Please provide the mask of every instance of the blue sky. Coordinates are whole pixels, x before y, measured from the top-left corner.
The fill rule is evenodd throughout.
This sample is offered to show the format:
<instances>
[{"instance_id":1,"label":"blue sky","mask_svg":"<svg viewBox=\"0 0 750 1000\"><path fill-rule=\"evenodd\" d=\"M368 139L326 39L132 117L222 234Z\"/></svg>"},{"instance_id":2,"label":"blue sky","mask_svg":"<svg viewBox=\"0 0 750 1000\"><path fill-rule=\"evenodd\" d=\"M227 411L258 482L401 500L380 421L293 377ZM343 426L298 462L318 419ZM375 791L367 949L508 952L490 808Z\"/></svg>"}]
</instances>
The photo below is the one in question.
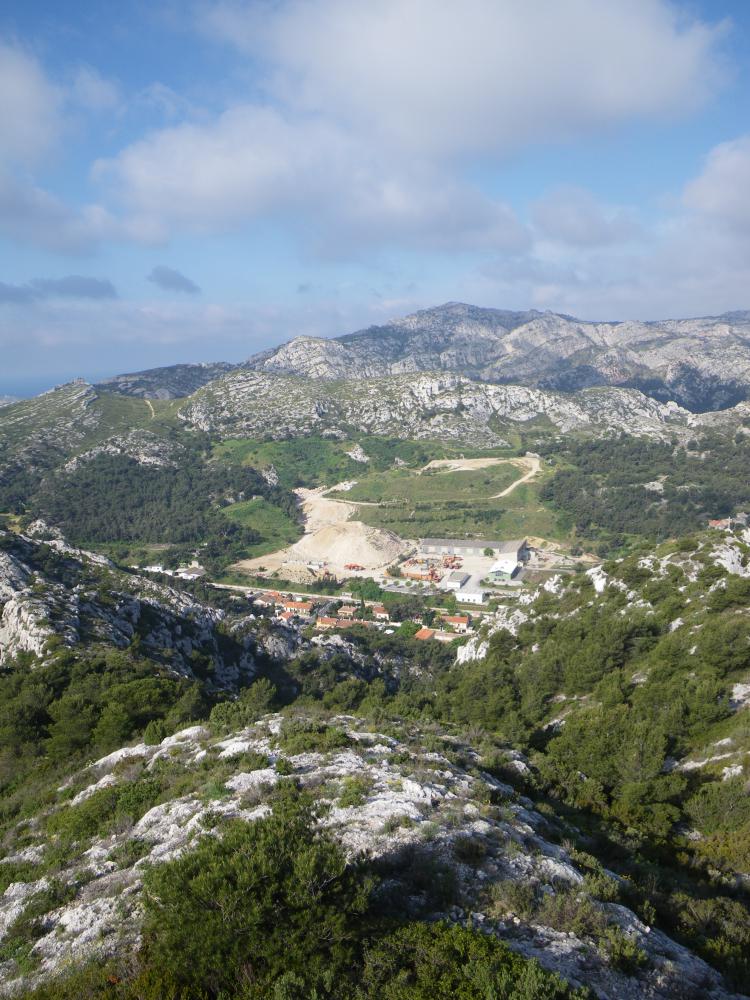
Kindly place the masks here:
<instances>
[{"instance_id":1,"label":"blue sky","mask_svg":"<svg viewBox=\"0 0 750 1000\"><path fill-rule=\"evenodd\" d=\"M714 314L750 305L750 5L744 2L676 3L660 0L543 0L523 5L511 0L224 0L113 4L103 0L5 1L0 15L0 393L28 393L79 375L88 378L179 361L236 360L300 334L331 336L444 301L460 299L487 306L560 310L593 320Z\"/></svg>"}]
</instances>

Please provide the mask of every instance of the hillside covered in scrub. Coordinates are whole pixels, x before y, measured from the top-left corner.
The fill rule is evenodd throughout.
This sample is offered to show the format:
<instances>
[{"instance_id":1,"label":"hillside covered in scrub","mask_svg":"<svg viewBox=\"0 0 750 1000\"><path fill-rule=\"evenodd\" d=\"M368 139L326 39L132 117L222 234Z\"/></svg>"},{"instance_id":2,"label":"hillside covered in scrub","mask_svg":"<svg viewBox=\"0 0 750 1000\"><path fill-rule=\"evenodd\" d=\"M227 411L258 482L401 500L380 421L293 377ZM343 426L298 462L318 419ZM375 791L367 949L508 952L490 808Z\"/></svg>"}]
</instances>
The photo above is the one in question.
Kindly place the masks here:
<instances>
[{"instance_id":1,"label":"hillside covered in scrub","mask_svg":"<svg viewBox=\"0 0 750 1000\"><path fill-rule=\"evenodd\" d=\"M711 531L643 550L506 600L476 637L452 647L355 628L320 637L249 612L238 597L143 580L63 543L5 534L2 605L47 607L46 638L36 649L6 650L1 687L0 959L7 992L27 998L267 996L272 982L282 997L433 996L436 967L444 996L482 997L488 980L510 998L581 996L721 998L748 993L750 682L750 540L740 531ZM79 596L76 636L58 604L60 581ZM276 930L278 911L296 935L293 961ZM467 982L460 970L469 954L477 976Z\"/></svg>"}]
</instances>

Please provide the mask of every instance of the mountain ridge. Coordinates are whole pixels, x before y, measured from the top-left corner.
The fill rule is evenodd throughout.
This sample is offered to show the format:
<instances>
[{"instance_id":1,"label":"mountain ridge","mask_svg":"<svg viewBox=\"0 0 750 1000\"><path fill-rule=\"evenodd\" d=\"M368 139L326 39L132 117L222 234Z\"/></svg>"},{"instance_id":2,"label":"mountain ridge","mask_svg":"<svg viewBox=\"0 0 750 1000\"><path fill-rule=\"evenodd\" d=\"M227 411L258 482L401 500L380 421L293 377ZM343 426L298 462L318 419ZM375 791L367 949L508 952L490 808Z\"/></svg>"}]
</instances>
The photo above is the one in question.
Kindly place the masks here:
<instances>
[{"instance_id":1,"label":"mountain ridge","mask_svg":"<svg viewBox=\"0 0 750 1000\"><path fill-rule=\"evenodd\" d=\"M329 380L423 371L452 371L480 381L570 391L597 385L637 388L662 402L673 401L695 412L726 408L746 399L750 393L750 313L743 310L714 317L678 320L594 322L552 312L499 310L452 302L335 338L295 338L273 350L253 355L243 367L274 373Z\"/></svg>"},{"instance_id":2,"label":"mountain ridge","mask_svg":"<svg viewBox=\"0 0 750 1000\"><path fill-rule=\"evenodd\" d=\"M316 381L334 381L431 372L456 374L480 382L566 392L601 386L635 389L662 403L673 402L694 413L728 409L750 398L750 310L734 310L715 316L679 319L592 321L550 311L498 309L450 302L335 337L302 335L256 353L242 362L181 363L111 376L93 384L97 391L154 400L183 399L233 372L254 371L270 375L295 376Z\"/></svg>"}]
</instances>

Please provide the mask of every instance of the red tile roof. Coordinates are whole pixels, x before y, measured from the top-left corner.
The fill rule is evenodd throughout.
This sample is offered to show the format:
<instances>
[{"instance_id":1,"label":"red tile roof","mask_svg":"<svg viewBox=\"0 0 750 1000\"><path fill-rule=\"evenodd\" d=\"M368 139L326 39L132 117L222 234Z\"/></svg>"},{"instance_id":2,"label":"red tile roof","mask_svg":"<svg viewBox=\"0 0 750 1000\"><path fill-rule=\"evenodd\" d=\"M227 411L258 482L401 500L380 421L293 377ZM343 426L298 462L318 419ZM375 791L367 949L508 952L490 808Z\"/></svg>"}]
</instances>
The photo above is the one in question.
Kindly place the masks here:
<instances>
[{"instance_id":1,"label":"red tile roof","mask_svg":"<svg viewBox=\"0 0 750 1000\"><path fill-rule=\"evenodd\" d=\"M433 638L435 634L435 630L425 627L424 627L415 633L414 638L418 640L428 640Z\"/></svg>"}]
</instances>

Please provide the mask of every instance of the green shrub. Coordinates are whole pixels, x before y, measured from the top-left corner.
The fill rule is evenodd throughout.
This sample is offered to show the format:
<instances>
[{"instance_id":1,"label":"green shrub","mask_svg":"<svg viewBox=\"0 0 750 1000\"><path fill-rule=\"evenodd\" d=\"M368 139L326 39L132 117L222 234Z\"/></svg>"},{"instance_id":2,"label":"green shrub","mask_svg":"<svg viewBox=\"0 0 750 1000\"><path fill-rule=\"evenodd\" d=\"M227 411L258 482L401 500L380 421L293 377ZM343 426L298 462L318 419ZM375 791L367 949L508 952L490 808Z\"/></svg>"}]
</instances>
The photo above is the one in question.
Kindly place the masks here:
<instances>
[{"instance_id":1,"label":"green shrub","mask_svg":"<svg viewBox=\"0 0 750 1000\"><path fill-rule=\"evenodd\" d=\"M283 722L279 736L279 747L287 754L293 755L309 752L318 752L323 753L350 745L350 740L346 733L339 728L308 720L288 719Z\"/></svg>"},{"instance_id":2,"label":"green shrub","mask_svg":"<svg viewBox=\"0 0 750 1000\"><path fill-rule=\"evenodd\" d=\"M362 1000L515 1000L560 1000L587 997L587 991L572 991L558 976L544 971L537 963L518 956L505 945L489 935L456 926L412 923L374 943L366 952L362 982Z\"/></svg>"},{"instance_id":3,"label":"green shrub","mask_svg":"<svg viewBox=\"0 0 750 1000\"><path fill-rule=\"evenodd\" d=\"M150 776L98 790L77 806L64 806L47 818L46 825L48 833L58 835L63 842L70 843L108 834L117 827L132 825L157 803L163 791L163 786L157 778Z\"/></svg>"},{"instance_id":4,"label":"green shrub","mask_svg":"<svg viewBox=\"0 0 750 1000\"><path fill-rule=\"evenodd\" d=\"M143 734L143 740L146 745L158 745L165 738L169 735L167 727L163 720L151 720L147 725Z\"/></svg>"},{"instance_id":5,"label":"green shrub","mask_svg":"<svg viewBox=\"0 0 750 1000\"><path fill-rule=\"evenodd\" d=\"M371 777L367 776L351 776L344 779L341 792L338 799L338 806L341 808L349 808L362 806L367 800L369 794L373 787L373 781Z\"/></svg>"},{"instance_id":6,"label":"green shrub","mask_svg":"<svg viewBox=\"0 0 750 1000\"><path fill-rule=\"evenodd\" d=\"M123 868L129 868L142 858L150 853L153 845L139 838L131 838L115 848L109 853L109 860L113 861Z\"/></svg>"},{"instance_id":7,"label":"green shrub","mask_svg":"<svg viewBox=\"0 0 750 1000\"><path fill-rule=\"evenodd\" d=\"M3 894L9 885L15 882L30 882L35 881L40 878L43 871L43 866L30 862L15 862L5 861L0 863L0 896Z\"/></svg>"},{"instance_id":8,"label":"green shrub","mask_svg":"<svg viewBox=\"0 0 750 1000\"><path fill-rule=\"evenodd\" d=\"M172 862L152 868L146 875L144 943L149 964L172 973L176 981L194 990L233 991L251 969L257 997L270 996L273 984L284 974L295 973L308 990L331 991L336 984L349 981L356 959L358 932L371 890L329 835L314 832L315 812L309 798L282 785L273 802L273 815L250 824L236 822L226 825L220 839L207 835L194 850Z\"/></svg>"},{"instance_id":9,"label":"green shrub","mask_svg":"<svg viewBox=\"0 0 750 1000\"><path fill-rule=\"evenodd\" d=\"M500 916L512 915L528 919L534 914L537 906L537 899L536 888L532 883L525 881L517 881L510 879L504 879L493 884L490 893L492 912Z\"/></svg>"},{"instance_id":10,"label":"green shrub","mask_svg":"<svg viewBox=\"0 0 750 1000\"><path fill-rule=\"evenodd\" d=\"M627 975L633 975L647 964L647 956L644 950L640 948L635 940L629 937L619 927L611 926L606 929L600 945L608 960L612 966Z\"/></svg>"},{"instance_id":11,"label":"green shrub","mask_svg":"<svg viewBox=\"0 0 750 1000\"><path fill-rule=\"evenodd\" d=\"M219 702L211 711L209 718L209 725L213 733L222 734L248 727L270 711L276 700L276 687L266 678L259 678L241 692L236 700Z\"/></svg>"}]
</instances>

